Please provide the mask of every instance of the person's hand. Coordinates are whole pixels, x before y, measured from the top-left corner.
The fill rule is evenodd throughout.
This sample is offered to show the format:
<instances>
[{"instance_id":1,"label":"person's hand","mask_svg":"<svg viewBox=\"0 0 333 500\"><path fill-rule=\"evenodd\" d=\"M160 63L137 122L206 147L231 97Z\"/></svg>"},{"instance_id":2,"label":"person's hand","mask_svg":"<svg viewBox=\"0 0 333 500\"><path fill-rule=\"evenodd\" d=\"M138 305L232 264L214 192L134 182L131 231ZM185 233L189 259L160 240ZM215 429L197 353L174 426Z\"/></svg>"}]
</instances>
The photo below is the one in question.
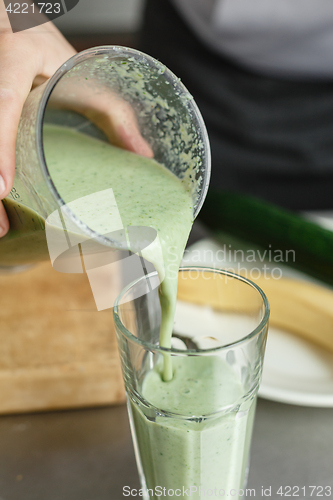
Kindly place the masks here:
<instances>
[{"instance_id":1,"label":"person's hand","mask_svg":"<svg viewBox=\"0 0 333 500\"><path fill-rule=\"evenodd\" d=\"M4 4L0 0L0 200L4 198L9 194L13 184L15 171L15 147L18 124L24 103L33 85L41 83L47 79L67 60L76 53L74 49L51 22L20 32L12 33ZM0 201L0 237L5 235L10 227L5 210Z\"/></svg>"},{"instance_id":2,"label":"person's hand","mask_svg":"<svg viewBox=\"0 0 333 500\"><path fill-rule=\"evenodd\" d=\"M15 172L15 145L18 126L23 106L28 95L32 88L43 83L54 74L61 65L76 53L75 49L70 45L54 25L50 21L34 28L12 34L4 4L0 1L0 200L8 196L13 185ZM109 92L95 95L85 91L84 87L80 90L75 88L76 99L67 97L74 92L57 95L56 89L51 96L56 106L71 109L84 115L102 129L113 144L141 155L149 157L153 156L152 150L140 133L134 111L129 103ZM9 224L6 212L0 201L0 238L8 232Z\"/></svg>"},{"instance_id":3,"label":"person's hand","mask_svg":"<svg viewBox=\"0 0 333 500\"><path fill-rule=\"evenodd\" d=\"M153 152L151 147L141 134L135 112L130 103L110 88L105 88L97 80L91 84L92 78L89 79L89 82L81 81L79 86L73 82L71 78L63 78L54 89L51 95L48 105L53 107L73 110L80 114L85 116L105 133L111 144L143 156L153 158Z\"/></svg>"}]
</instances>

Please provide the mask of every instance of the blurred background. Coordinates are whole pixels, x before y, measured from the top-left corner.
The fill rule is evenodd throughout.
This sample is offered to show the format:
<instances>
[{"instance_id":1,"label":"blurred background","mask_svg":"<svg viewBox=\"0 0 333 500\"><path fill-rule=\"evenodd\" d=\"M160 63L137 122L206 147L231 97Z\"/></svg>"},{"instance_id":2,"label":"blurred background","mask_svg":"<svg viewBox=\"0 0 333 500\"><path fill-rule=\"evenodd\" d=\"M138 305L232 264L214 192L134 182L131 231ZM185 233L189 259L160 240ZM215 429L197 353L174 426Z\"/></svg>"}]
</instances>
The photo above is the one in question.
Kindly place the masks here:
<instances>
[{"instance_id":1,"label":"blurred background","mask_svg":"<svg viewBox=\"0 0 333 500\"><path fill-rule=\"evenodd\" d=\"M135 47L137 39L137 34L141 24L143 5L143 0L93 0L80 0L78 5L64 16L54 21L57 26L77 50L81 51L92 46L108 44L117 44L131 47Z\"/></svg>"}]
</instances>

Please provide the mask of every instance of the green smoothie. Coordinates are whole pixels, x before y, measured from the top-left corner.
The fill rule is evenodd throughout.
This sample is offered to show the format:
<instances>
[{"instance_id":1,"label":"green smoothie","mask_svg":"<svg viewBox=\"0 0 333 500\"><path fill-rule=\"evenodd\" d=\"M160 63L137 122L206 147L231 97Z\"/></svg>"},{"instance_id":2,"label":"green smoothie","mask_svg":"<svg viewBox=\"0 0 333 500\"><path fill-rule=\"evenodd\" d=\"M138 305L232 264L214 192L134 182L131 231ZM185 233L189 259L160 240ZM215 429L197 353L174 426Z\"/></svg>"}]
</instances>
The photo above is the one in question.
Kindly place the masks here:
<instances>
[{"instance_id":1,"label":"green smoothie","mask_svg":"<svg viewBox=\"0 0 333 500\"><path fill-rule=\"evenodd\" d=\"M181 497L187 497L183 490L191 491L191 499L201 499L208 490L224 490L224 495L238 499L237 493L229 493L233 489L237 491L243 487L247 467L255 406L255 399L235 407L235 403L239 402L245 393L231 366L217 356L190 357L173 357L174 377L169 383L162 380L161 366L156 367L145 376L141 393L147 402L159 409L159 416L152 420L148 407L131 402L131 409L136 435L136 443L151 499L159 498L155 493L157 487L182 491ZM163 412L173 412L172 418ZM203 417L190 420L192 416ZM181 418L176 414L186 416Z\"/></svg>"},{"instance_id":2,"label":"green smoothie","mask_svg":"<svg viewBox=\"0 0 333 500\"><path fill-rule=\"evenodd\" d=\"M142 252L143 256L154 265L161 278L160 296L162 309L162 320L160 338L160 346L171 347L171 339L177 292L178 270L193 221L192 196L186 185L164 167L155 161L132 153L66 128L47 125L44 129L44 145L46 161L53 181L59 193L66 203L83 199L75 204L75 212L77 216L99 234L105 234L113 230L112 213L105 212L100 209L94 196L90 202L83 198L91 194L102 192L111 187L112 189L123 226L143 226L156 228L160 245L151 245ZM164 378L169 381L172 377L171 359L165 355Z\"/></svg>"},{"instance_id":3,"label":"green smoothie","mask_svg":"<svg viewBox=\"0 0 333 500\"><path fill-rule=\"evenodd\" d=\"M143 383L143 396L149 404L161 409L161 416L154 419L147 418L144 407L131 403L140 456L149 488L164 486L174 489L199 485L203 488L241 488L247 459L254 407L253 403L242 412L219 410L235 403L243 394L242 387L230 367L218 357L191 357L171 358L166 354L160 364L148 373ZM192 197L187 185L155 161L134 154L67 128L44 125L45 157L54 185L66 204L75 202L75 215L100 235L114 231L114 219L124 227L135 226L153 227L157 232L159 244L147 246L142 255L154 265L161 278L160 297L162 313L160 346L170 347L177 292L178 270L193 220ZM14 200L7 199L6 207L11 219L11 230L7 237L0 240L0 265L10 265L48 258L45 236L45 220ZM112 188L115 204L110 211L103 210L103 196ZM162 417L163 411L188 415L189 419ZM190 421L192 415L207 417Z\"/></svg>"},{"instance_id":4,"label":"green smoothie","mask_svg":"<svg viewBox=\"0 0 333 500\"><path fill-rule=\"evenodd\" d=\"M10 223L10 230L5 237L0 238L0 267L9 267L34 263L48 259L49 257L45 233L45 220L37 213L19 202L8 197L3 201Z\"/></svg>"},{"instance_id":5,"label":"green smoothie","mask_svg":"<svg viewBox=\"0 0 333 500\"><path fill-rule=\"evenodd\" d=\"M44 125L43 132L45 158L53 182L58 192L66 203L75 202L75 213L78 218L99 234L105 234L114 230L114 219L118 223L120 218L124 228L131 226L151 227L157 230L159 244L150 245L142 253L145 258L152 263L158 272L161 280L160 294L162 309L162 320L160 342L161 346L170 347L175 307L179 266L193 221L192 196L185 181L183 182L156 161L134 154L68 128L52 125ZM45 220L36 213L14 200L8 199L4 202L10 218L11 230L5 238L0 239L0 266L6 266L29 263L49 258L45 236ZM103 210L103 195L109 196L108 189L112 189L116 204L113 208L114 213ZM171 359L166 355L164 376L167 381L172 378ZM98 195L86 198L97 193Z\"/></svg>"}]
</instances>

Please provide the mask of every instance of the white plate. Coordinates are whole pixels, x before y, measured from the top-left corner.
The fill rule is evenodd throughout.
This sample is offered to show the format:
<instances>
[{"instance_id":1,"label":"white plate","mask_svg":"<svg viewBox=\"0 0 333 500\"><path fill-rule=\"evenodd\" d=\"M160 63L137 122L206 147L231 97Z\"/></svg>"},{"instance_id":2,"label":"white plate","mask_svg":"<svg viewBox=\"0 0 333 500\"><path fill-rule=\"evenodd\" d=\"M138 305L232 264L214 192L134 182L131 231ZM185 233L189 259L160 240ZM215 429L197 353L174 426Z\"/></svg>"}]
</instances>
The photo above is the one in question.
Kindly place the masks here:
<instances>
[{"instance_id":1,"label":"white plate","mask_svg":"<svg viewBox=\"0 0 333 500\"><path fill-rule=\"evenodd\" d=\"M307 341L292 334L270 327L269 331L264 364L263 377L259 395L264 398L275 401L292 404L321 407L333 407L333 354ZM213 240L206 239L198 242L188 249L183 261L184 265L198 265L233 269L237 272L237 262L222 261L218 257L222 247ZM317 282L303 273L301 273L286 266L280 266L283 271L283 276L295 279ZM241 262L242 268L246 266L250 269L253 265L259 267L265 263L261 261L254 263Z\"/></svg>"},{"instance_id":2,"label":"white plate","mask_svg":"<svg viewBox=\"0 0 333 500\"><path fill-rule=\"evenodd\" d=\"M299 405L322 407L333 407L333 355L305 340L278 329L270 327L267 341L262 382L259 392L259 396L270 400Z\"/></svg>"},{"instance_id":3,"label":"white plate","mask_svg":"<svg viewBox=\"0 0 333 500\"><path fill-rule=\"evenodd\" d=\"M264 398L276 401L300 405L322 407L333 407L333 355L305 340L277 329L270 327L266 350L262 383L258 394ZM304 213L309 219L327 229L333 230L333 212Z\"/></svg>"}]
</instances>

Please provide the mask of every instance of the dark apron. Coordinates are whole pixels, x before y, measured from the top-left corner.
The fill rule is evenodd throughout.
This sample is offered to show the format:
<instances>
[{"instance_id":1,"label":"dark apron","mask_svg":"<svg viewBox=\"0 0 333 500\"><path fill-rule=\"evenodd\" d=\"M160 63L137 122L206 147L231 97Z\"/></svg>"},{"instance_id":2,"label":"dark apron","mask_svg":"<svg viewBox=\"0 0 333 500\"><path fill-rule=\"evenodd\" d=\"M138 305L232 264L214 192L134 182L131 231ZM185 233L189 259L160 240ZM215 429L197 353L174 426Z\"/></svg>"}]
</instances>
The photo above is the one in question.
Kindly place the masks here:
<instances>
[{"instance_id":1,"label":"dark apron","mask_svg":"<svg viewBox=\"0 0 333 500\"><path fill-rule=\"evenodd\" d=\"M195 99L202 113L208 129L212 151L212 186L225 190L253 195L292 209L333 209L333 81L304 81L267 77L245 69L210 49L197 37L168 0L147 0L140 45L141 50L159 59L180 77Z\"/></svg>"}]
</instances>

